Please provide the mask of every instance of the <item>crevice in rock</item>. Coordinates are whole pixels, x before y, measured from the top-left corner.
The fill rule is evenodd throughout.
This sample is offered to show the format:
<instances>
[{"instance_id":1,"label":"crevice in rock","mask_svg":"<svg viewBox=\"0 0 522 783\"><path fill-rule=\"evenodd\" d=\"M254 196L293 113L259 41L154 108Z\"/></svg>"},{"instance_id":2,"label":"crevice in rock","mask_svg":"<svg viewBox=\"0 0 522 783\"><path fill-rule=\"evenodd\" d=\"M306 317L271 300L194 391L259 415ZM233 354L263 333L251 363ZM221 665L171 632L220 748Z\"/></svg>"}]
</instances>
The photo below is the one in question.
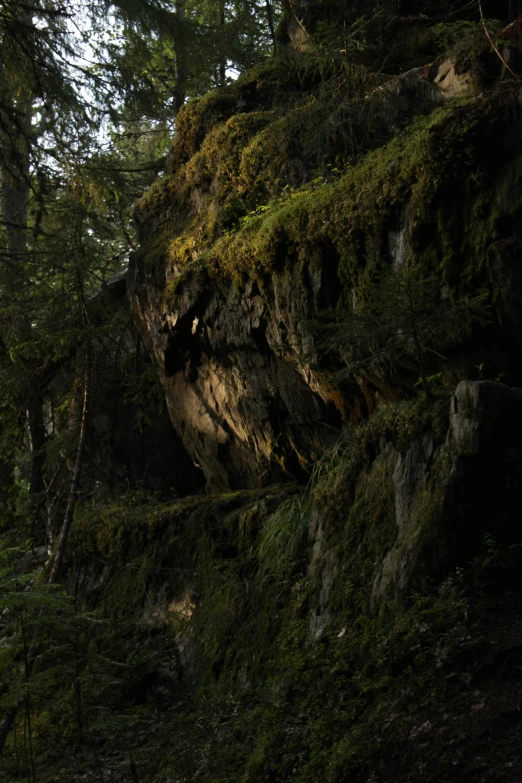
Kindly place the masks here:
<instances>
[{"instance_id":1,"label":"crevice in rock","mask_svg":"<svg viewBox=\"0 0 522 783\"><path fill-rule=\"evenodd\" d=\"M251 329L250 334L253 341L258 351L263 355L269 356L272 352L270 346L266 337L266 326L264 321L261 321L258 327Z\"/></svg>"},{"instance_id":2,"label":"crevice in rock","mask_svg":"<svg viewBox=\"0 0 522 783\"><path fill-rule=\"evenodd\" d=\"M179 320L174 329L165 328L168 338L164 356L164 372L167 377L172 377L185 369L189 363L192 380L197 378L197 371L202 363L202 355L206 347L205 342L193 327L197 322L198 316L197 309L201 312L200 308L193 307Z\"/></svg>"},{"instance_id":3,"label":"crevice in rock","mask_svg":"<svg viewBox=\"0 0 522 783\"><path fill-rule=\"evenodd\" d=\"M321 280L320 289L316 301L316 309L320 311L335 308L339 300L342 287L338 272L340 261L340 256L333 247L329 247L322 253L321 276Z\"/></svg>"}]
</instances>

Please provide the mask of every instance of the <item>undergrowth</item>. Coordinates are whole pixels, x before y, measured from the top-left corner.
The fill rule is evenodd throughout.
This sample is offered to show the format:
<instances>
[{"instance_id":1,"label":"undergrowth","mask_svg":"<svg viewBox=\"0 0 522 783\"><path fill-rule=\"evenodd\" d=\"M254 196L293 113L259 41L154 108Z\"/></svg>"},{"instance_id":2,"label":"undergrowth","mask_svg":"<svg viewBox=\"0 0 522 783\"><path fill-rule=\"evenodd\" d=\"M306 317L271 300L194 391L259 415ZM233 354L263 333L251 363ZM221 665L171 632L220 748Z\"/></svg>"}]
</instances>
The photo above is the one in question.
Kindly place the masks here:
<instances>
[{"instance_id":1,"label":"undergrowth","mask_svg":"<svg viewBox=\"0 0 522 783\"><path fill-rule=\"evenodd\" d=\"M440 447L446 441L448 400L419 399L382 407L364 426L354 427L318 463L307 487L279 485L258 490L194 497L163 504L144 494L104 496L104 505L85 500L78 514L71 552L71 577L76 585L77 613L69 627L68 614L59 608L61 634L67 646L67 677L60 647L52 652L60 679L34 686L33 723L36 758L47 767L49 781L73 774L82 755L89 779L96 779L95 745L103 775L109 768L136 769L138 780L150 783L294 781L301 783L388 780L392 774L404 781L431 780L422 760L427 747L440 779L455 769L450 750L457 719L466 751L459 755L455 780L464 781L481 742L482 721L458 718L486 700L490 718L512 708L512 696L493 687L488 667L498 670L491 650L514 646L519 633L516 590L507 601L498 588L499 579L511 579L519 565L520 549L487 535L480 556L453 569L438 581L424 579L422 592L411 592L400 601L382 598L380 607L369 607L369 597L376 574L397 536L394 512L392 444L399 454L428 433ZM14 751L7 767L15 779L23 779L24 760ZM317 633L317 606L323 606L325 585L329 590L327 615ZM501 638L496 638L488 618L506 616ZM430 527L434 519L425 506L418 524ZM488 764L500 768L500 762L488 744ZM431 495L445 477L433 473Z\"/></svg>"}]
</instances>

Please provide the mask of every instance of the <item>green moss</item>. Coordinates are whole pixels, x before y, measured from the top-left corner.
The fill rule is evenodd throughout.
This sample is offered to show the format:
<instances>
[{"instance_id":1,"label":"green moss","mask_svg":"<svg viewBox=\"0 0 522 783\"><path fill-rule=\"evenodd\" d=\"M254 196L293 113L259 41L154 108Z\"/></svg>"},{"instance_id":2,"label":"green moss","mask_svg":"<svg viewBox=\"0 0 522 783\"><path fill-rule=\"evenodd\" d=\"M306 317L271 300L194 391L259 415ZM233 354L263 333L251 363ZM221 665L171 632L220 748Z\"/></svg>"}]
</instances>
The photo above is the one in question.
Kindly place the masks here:
<instances>
[{"instance_id":1,"label":"green moss","mask_svg":"<svg viewBox=\"0 0 522 783\"><path fill-rule=\"evenodd\" d=\"M521 209L520 186L511 191L511 200L506 198L506 164L514 150L502 150L515 108L512 91L505 90L476 101L449 105L415 121L408 129L377 150L371 151L332 182L322 176L310 180L311 170L294 130L302 105L280 117L276 109L235 115L212 127L191 159L177 167L145 196L140 209L157 213L155 233L145 243L142 252L147 264L168 266L169 297L191 269L204 267L217 279L229 278L238 283L251 276L261 281L273 271L296 263L296 259L315 259L314 263L337 263L342 288L340 301L362 295L372 275L389 258L388 235L406 209L410 265L421 269L424 276L436 274L455 292L461 293L480 287L492 287L490 271L491 252ZM499 149L495 160L489 153L492 147Z\"/></svg>"},{"instance_id":2,"label":"green moss","mask_svg":"<svg viewBox=\"0 0 522 783\"><path fill-rule=\"evenodd\" d=\"M418 766L429 746L438 778L453 774L452 735L443 728L458 722L459 732L477 700L469 683L471 654L480 672L490 650L499 628L476 584L492 566L507 571L510 563L490 539L485 557L479 564L465 565L436 584L424 585L424 595L407 595L400 604L386 599L379 613L368 609L374 576L396 539L393 488L394 456L383 440L401 449L425 431L433 432L440 445L446 429L440 401L421 399L382 407L365 425L355 428L317 467L306 493L297 486L274 486L261 490L195 497L164 504L140 495L85 502L78 512L71 546L90 569L105 561L111 570L104 586L89 599L102 608L105 620L98 623L87 674L99 671L85 697L137 720L134 730L126 729L121 742L130 742L145 783L199 780L203 783L271 783L396 779L414 782L433 779ZM433 465L427 490L413 510L423 535L412 543L422 546L440 530L433 524L447 465ZM311 617L324 584L323 566L337 565L328 601L329 617L318 639L311 631ZM303 512L310 516L313 508L322 521L322 551L311 569L310 543L301 527ZM157 675L177 665L182 650L184 678L169 685ZM41 721L42 741L52 748L53 721ZM61 710L74 710L74 693L64 689ZM108 746L118 748L120 741L111 723L99 736L113 736ZM469 745L469 758L474 760L480 733ZM147 694L140 707L133 701L141 689ZM63 723L68 743L74 732Z\"/></svg>"}]
</instances>

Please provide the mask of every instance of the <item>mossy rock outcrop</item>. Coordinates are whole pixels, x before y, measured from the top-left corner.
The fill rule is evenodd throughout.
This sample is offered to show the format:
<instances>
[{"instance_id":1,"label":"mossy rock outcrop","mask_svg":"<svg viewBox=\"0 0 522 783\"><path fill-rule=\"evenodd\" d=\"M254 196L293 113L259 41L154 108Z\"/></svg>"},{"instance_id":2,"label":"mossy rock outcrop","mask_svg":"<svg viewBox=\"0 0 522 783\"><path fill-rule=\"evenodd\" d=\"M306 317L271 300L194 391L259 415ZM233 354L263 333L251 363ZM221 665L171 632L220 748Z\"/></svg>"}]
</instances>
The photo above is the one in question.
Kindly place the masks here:
<instances>
[{"instance_id":1,"label":"mossy rock outcrop","mask_svg":"<svg viewBox=\"0 0 522 783\"><path fill-rule=\"evenodd\" d=\"M159 367L173 425L212 486L239 488L288 477L306 481L311 465L333 444L349 420L363 420L384 402L413 394L420 370L413 361L381 362L355 373L340 385L333 380L352 350L325 355L307 323L323 313L363 308L374 275L388 269L408 270L419 280L439 278L438 302L458 302L480 291L490 304L490 325L437 345L427 345L424 372L453 387L460 378L500 376L512 384L521 382L517 359L520 330L517 285L513 285L522 224L521 107L518 83L500 82L495 89L475 97L465 77L466 97L443 102L438 88L448 80L448 60L405 79L405 86L424 84L440 96L429 105L418 104L419 116L398 122L403 95L400 79L370 90L369 97L347 100L338 130L358 135L350 111L371 124L365 141L371 150L340 166L323 164L341 151L335 128L322 142L315 134L330 126L328 117L319 127L314 91L296 90L283 100L281 63L267 64L239 83L189 105L180 116L168 173L145 195L137 210L142 245L130 271L130 296L135 320ZM396 133L389 142L372 128L387 125Z\"/></svg>"}]
</instances>

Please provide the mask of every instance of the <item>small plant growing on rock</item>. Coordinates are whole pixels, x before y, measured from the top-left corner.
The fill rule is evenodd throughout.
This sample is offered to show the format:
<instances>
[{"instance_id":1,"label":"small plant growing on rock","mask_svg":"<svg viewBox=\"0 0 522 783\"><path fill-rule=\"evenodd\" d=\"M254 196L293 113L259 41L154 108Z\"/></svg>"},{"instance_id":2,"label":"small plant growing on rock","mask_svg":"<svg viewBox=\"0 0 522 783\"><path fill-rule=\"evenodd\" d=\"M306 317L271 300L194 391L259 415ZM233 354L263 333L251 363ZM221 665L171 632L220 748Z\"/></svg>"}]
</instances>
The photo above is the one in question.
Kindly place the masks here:
<instances>
[{"instance_id":1,"label":"small plant growing on rock","mask_svg":"<svg viewBox=\"0 0 522 783\"><path fill-rule=\"evenodd\" d=\"M319 353L338 353L347 366L335 375L339 381L363 369L376 369L382 361L397 362L411 357L415 363L419 374L419 382L426 394L430 396L430 377L427 373L427 353L444 360L440 350L467 337L474 325L484 326L488 321L487 292L479 292L453 300L442 296L440 280L437 276L418 278L412 269L386 271L375 276L368 289L365 302L356 308L322 314L318 320L305 323L305 328L317 335L316 347Z\"/></svg>"}]
</instances>

